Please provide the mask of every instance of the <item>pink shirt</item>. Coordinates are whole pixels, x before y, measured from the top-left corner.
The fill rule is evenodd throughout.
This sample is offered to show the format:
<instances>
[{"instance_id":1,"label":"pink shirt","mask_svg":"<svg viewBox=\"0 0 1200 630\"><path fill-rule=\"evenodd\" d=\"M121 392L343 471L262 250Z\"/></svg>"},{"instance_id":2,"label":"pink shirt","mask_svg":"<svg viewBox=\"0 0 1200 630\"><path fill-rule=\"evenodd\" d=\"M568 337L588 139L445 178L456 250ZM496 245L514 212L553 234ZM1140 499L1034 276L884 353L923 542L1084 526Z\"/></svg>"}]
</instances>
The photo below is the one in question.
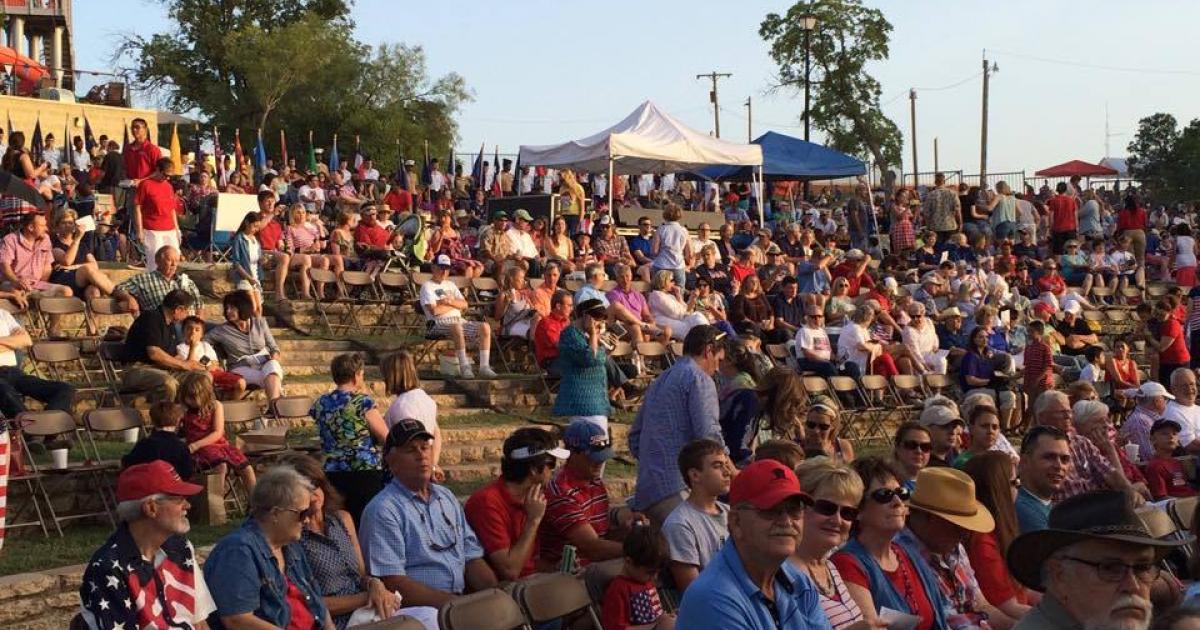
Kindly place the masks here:
<instances>
[{"instance_id":1,"label":"pink shirt","mask_svg":"<svg viewBox=\"0 0 1200 630\"><path fill-rule=\"evenodd\" d=\"M23 238L20 232L13 232L4 237L0 244L0 263L8 264L17 277L23 281L31 280L39 284L38 288L42 288L46 270L52 265L53 259L50 238L44 237L31 245Z\"/></svg>"},{"instance_id":2,"label":"pink shirt","mask_svg":"<svg viewBox=\"0 0 1200 630\"><path fill-rule=\"evenodd\" d=\"M642 293L631 287L631 290L627 292L622 290L618 287L615 287L607 292L606 296L610 303L620 304L635 315L640 316L647 305L646 298Z\"/></svg>"}]
</instances>

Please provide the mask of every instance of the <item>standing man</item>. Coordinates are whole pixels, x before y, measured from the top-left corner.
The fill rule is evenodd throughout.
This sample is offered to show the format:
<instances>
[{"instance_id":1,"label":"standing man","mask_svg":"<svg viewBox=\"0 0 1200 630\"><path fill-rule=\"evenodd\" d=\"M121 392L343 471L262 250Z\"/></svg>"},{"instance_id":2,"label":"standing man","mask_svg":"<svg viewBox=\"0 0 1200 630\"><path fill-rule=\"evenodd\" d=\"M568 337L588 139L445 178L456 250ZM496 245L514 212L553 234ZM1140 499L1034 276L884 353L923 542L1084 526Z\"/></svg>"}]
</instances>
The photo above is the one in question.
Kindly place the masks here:
<instances>
[{"instance_id":1,"label":"standing man","mask_svg":"<svg viewBox=\"0 0 1200 630\"><path fill-rule=\"evenodd\" d=\"M1078 199L1068 194L1068 185L1064 182L1059 182L1056 187L1056 194L1046 202L1050 216L1052 253L1056 255L1063 253L1063 248L1067 241L1077 239L1078 221L1077 215L1078 207Z\"/></svg>"},{"instance_id":2,"label":"standing man","mask_svg":"<svg viewBox=\"0 0 1200 630\"><path fill-rule=\"evenodd\" d=\"M1021 483L1015 503L1020 533L1046 529L1054 497L1061 489L1071 466L1071 453L1068 436L1059 429L1049 426L1034 426L1025 436L1021 445L1021 454L1018 472Z\"/></svg>"},{"instance_id":3,"label":"standing man","mask_svg":"<svg viewBox=\"0 0 1200 630\"><path fill-rule=\"evenodd\" d=\"M696 439L710 438L724 445L719 421L719 407L716 388L712 377L724 356L724 333L709 324L692 327L683 341L683 356L655 379L647 391L629 434L629 449L638 462L636 489L631 504L649 517L657 528L683 499L686 487L677 464L679 453L686 444Z\"/></svg>"},{"instance_id":4,"label":"standing man","mask_svg":"<svg viewBox=\"0 0 1200 630\"><path fill-rule=\"evenodd\" d=\"M139 180L134 200L134 214L133 223L134 235L143 245L147 271L156 270L156 255L159 249L165 246L170 246L176 249L180 249L180 232L177 220L176 210L178 203L173 186L169 180L169 175L172 165L171 158L159 158L155 164L155 170L146 178Z\"/></svg>"},{"instance_id":5,"label":"standing man","mask_svg":"<svg viewBox=\"0 0 1200 630\"><path fill-rule=\"evenodd\" d=\"M53 133L49 133L44 136L43 160L49 167L49 173L57 173L60 164L62 160L62 154L60 149L55 146L56 139Z\"/></svg>"},{"instance_id":6,"label":"standing man","mask_svg":"<svg viewBox=\"0 0 1200 630\"><path fill-rule=\"evenodd\" d=\"M827 630L832 628L820 605L820 596L813 582L786 560L794 551L802 533L804 508L811 500L803 491L793 471L775 460L761 460L748 465L732 482L730 491L729 536L714 559L687 589L681 603L677 627L692 630L714 630L732 628L751 630Z\"/></svg>"},{"instance_id":7,"label":"standing man","mask_svg":"<svg viewBox=\"0 0 1200 630\"><path fill-rule=\"evenodd\" d=\"M869 187L863 183L859 183L855 189L855 196L846 203L845 210L852 248L866 250L868 246L868 237L873 235L873 224L872 217L874 210Z\"/></svg>"},{"instance_id":8,"label":"standing man","mask_svg":"<svg viewBox=\"0 0 1200 630\"><path fill-rule=\"evenodd\" d=\"M961 204L958 196L945 186L945 175L940 172L935 174L934 188L927 193L923 207L923 212L926 226L937 233L938 242L948 242L949 237L961 230L963 223Z\"/></svg>"},{"instance_id":9,"label":"standing man","mask_svg":"<svg viewBox=\"0 0 1200 630\"><path fill-rule=\"evenodd\" d=\"M150 176L158 169L157 165L162 156L158 147L149 141L148 123L141 118L134 118L130 126L133 137L132 142L124 148L119 156L123 159L125 177L132 180L134 187L142 180ZM110 142L109 150L114 151L115 142Z\"/></svg>"},{"instance_id":10,"label":"standing man","mask_svg":"<svg viewBox=\"0 0 1200 630\"><path fill-rule=\"evenodd\" d=\"M447 178L445 174L439 170L437 157L430 160L430 177L429 190L434 193L433 198L439 197L443 188L447 187Z\"/></svg>"}]
</instances>

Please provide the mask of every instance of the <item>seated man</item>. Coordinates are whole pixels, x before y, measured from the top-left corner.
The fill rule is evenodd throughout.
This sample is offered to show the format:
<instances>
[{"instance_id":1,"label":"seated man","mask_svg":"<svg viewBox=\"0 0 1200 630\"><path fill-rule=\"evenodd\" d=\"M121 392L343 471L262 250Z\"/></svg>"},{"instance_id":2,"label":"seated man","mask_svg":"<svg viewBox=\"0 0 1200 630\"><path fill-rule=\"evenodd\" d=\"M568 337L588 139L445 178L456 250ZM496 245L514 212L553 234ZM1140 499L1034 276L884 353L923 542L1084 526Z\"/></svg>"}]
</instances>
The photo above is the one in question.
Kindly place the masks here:
<instances>
[{"instance_id":1,"label":"seated man","mask_svg":"<svg viewBox=\"0 0 1200 630\"><path fill-rule=\"evenodd\" d=\"M553 378L561 378L562 374L556 359L559 355L558 343L564 330L571 325L574 300L571 294L564 290L558 290L551 298L551 311L548 316L540 319L534 335L534 345L535 361ZM631 394L636 393L636 386L629 378L629 374L610 356L606 355L605 367L610 399L616 400L628 390ZM630 374L635 370L630 366Z\"/></svg>"},{"instance_id":2,"label":"seated man","mask_svg":"<svg viewBox=\"0 0 1200 630\"><path fill-rule=\"evenodd\" d=\"M478 343L480 375L485 378L495 378L496 374L490 365L491 328L487 322L469 321L463 318L462 312L469 305L456 285L448 279L452 262L449 256L442 254L436 257L431 279L422 285L420 291L420 303L430 323L429 334L447 336L454 340L459 366L459 376L468 379L475 377L467 356L467 343Z\"/></svg>"},{"instance_id":3,"label":"seated man","mask_svg":"<svg viewBox=\"0 0 1200 630\"><path fill-rule=\"evenodd\" d=\"M45 409L56 410L73 413L74 388L66 383L46 380L26 373L20 365L21 354L29 349L33 343L29 334L8 310L0 309L0 411L6 418L14 418L26 409L24 398L29 397L42 402ZM7 432L0 433L7 436Z\"/></svg>"},{"instance_id":4,"label":"seated man","mask_svg":"<svg viewBox=\"0 0 1200 630\"><path fill-rule=\"evenodd\" d=\"M155 256L156 262L156 269L132 277L118 284L114 289L113 297L122 302L127 309L136 317L140 312L158 310L165 296L173 290L182 290L191 296L194 307L198 309L202 306L201 294L196 284L185 274L179 271L180 251L172 246L164 246L158 250Z\"/></svg>"},{"instance_id":5,"label":"seated man","mask_svg":"<svg viewBox=\"0 0 1200 630\"><path fill-rule=\"evenodd\" d=\"M721 443L707 439L700 439L685 445L678 457L680 471L689 490L688 497L669 514L662 525L662 534L668 544L670 572L677 590L681 593L698 577L700 572L718 552L728 533L727 521L729 506L718 501L716 497L728 494L732 478L733 466Z\"/></svg>"},{"instance_id":6,"label":"seated man","mask_svg":"<svg viewBox=\"0 0 1200 630\"><path fill-rule=\"evenodd\" d=\"M207 586L192 544L185 536L191 527L188 520L189 497L200 492L203 486L183 482L170 464L158 460L127 467L118 477L116 490L118 525L116 531L97 549L86 566L79 592L83 621L91 629L134 628L204 628L206 618L217 609Z\"/></svg>"},{"instance_id":7,"label":"seated man","mask_svg":"<svg viewBox=\"0 0 1200 630\"><path fill-rule=\"evenodd\" d=\"M122 388L134 391L147 391L152 402L175 399L178 384L172 372L188 370L203 370L204 366L198 362L176 358L175 352L179 342L175 324L188 316L188 309L193 305L192 296L183 290L175 289L165 296L159 309L142 312L130 327L123 348L125 362L135 364L126 369L122 376Z\"/></svg>"},{"instance_id":8,"label":"seated man","mask_svg":"<svg viewBox=\"0 0 1200 630\"><path fill-rule=\"evenodd\" d=\"M361 214L362 219L354 231L355 245L361 255L371 258L383 258L393 249L392 238L392 232L380 223L377 209L371 205L362 209Z\"/></svg>"},{"instance_id":9,"label":"seated man","mask_svg":"<svg viewBox=\"0 0 1200 630\"><path fill-rule=\"evenodd\" d=\"M371 501L363 512L361 540L367 575L379 577L388 589L401 595L405 606L427 606L438 607L464 592L494 587L497 583L496 576L483 557L484 551L453 492L445 487L432 483L432 436L418 420L406 419L393 425L383 446L383 456L393 479Z\"/></svg>"},{"instance_id":10,"label":"seated man","mask_svg":"<svg viewBox=\"0 0 1200 630\"><path fill-rule=\"evenodd\" d=\"M671 329L669 325L658 326L651 312L645 295L633 286L633 269L624 263L618 263L614 267L616 286L605 294L608 301L609 316L626 324L629 331L629 341L634 344L653 338L669 339Z\"/></svg>"},{"instance_id":11,"label":"seated man","mask_svg":"<svg viewBox=\"0 0 1200 630\"><path fill-rule=\"evenodd\" d=\"M525 209L518 209L514 213L515 226L509 228L505 233L510 242L513 259L525 263L529 277L541 277L542 265L538 248L530 234L530 230L532 223L532 217Z\"/></svg>"},{"instance_id":12,"label":"seated man","mask_svg":"<svg viewBox=\"0 0 1200 630\"><path fill-rule=\"evenodd\" d=\"M506 233L508 218L506 213L498 210L491 214L491 224L482 228L479 233L479 257L484 263L488 271L498 276L504 272L504 263L514 255L512 243Z\"/></svg>"},{"instance_id":13,"label":"seated man","mask_svg":"<svg viewBox=\"0 0 1200 630\"><path fill-rule=\"evenodd\" d=\"M561 562L563 546L569 544L577 549L580 565L622 557L622 545L616 531L629 528L636 516L627 510L610 510L607 490L602 478L605 462L614 456L612 444L605 430L597 424L586 420L571 421L563 433L563 441L570 454L563 468L558 471L546 488L547 510L538 534L539 544L538 568L542 571L557 571Z\"/></svg>"},{"instance_id":14,"label":"seated man","mask_svg":"<svg viewBox=\"0 0 1200 630\"><path fill-rule=\"evenodd\" d=\"M27 214L22 217L19 231L8 234L0 242L0 288L18 291L31 297L70 297L73 293L70 287L50 282L54 264L51 241L49 237L46 216L39 214ZM49 319L49 337L60 336L60 316L52 315Z\"/></svg>"},{"instance_id":15,"label":"seated man","mask_svg":"<svg viewBox=\"0 0 1200 630\"><path fill-rule=\"evenodd\" d=\"M516 429L505 441L500 465L501 475L492 483L476 491L465 503L467 522L476 533L486 554L486 560L500 580L511 582L534 573L537 547L537 533L546 509L544 487L550 480L559 461L567 458L569 454L548 431L533 426Z\"/></svg>"},{"instance_id":16,"label":"seated man","mask_svg":"<svg viewBox=\"0 0 1200 630\"><path fill-rule=\"evenodd\" d=\"M327 192L327 197L329 201L337 205L339 210L345 208L356 209L365 201L357 195L352 184L344 179L344 173L341 171L333 171L331 174L332 182Z\"/></svg>"},{"instance_id":17,"label":"seated man","mask_svg":"<svg viewBox=\"0 0 1200 630\"><path fill-rule=\"evenodd\" d=\"M298 270L302 296L307 298L309 281L306 271L311 265L311 259L305 254L292 255L284 251L283 224L277 218L275 196L270 189L258 192L258 200L261 226L256 235L261 246L263 267L274 271L275 290L278 300L288 300L286 280L290 268L294 268Z\"/></svg>"}]
</instances>

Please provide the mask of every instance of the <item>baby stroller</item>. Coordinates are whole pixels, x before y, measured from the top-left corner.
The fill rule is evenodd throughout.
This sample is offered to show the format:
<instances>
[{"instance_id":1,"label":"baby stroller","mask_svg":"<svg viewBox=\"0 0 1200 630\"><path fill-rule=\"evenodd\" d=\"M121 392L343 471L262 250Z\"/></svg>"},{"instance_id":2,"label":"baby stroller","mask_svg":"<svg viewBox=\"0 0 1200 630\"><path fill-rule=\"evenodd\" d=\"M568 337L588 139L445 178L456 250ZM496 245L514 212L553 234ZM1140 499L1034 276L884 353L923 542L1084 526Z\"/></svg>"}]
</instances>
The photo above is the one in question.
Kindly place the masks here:
<instances>
[{"instance_id":1,"label":"baby stroller","mask_svg":"<svg viewBox=\"0 0 1200 630\"><path fill-rule=\"evenodd\" d=\"M411 212L397 215L396 225L392 228L393 235L403 236L403 240L400 246L390 252L383 271L398 270L407 272L413 269L418 269L428 253L429 238L424 219L419 213Z\"/></svg>"}]
</instances>

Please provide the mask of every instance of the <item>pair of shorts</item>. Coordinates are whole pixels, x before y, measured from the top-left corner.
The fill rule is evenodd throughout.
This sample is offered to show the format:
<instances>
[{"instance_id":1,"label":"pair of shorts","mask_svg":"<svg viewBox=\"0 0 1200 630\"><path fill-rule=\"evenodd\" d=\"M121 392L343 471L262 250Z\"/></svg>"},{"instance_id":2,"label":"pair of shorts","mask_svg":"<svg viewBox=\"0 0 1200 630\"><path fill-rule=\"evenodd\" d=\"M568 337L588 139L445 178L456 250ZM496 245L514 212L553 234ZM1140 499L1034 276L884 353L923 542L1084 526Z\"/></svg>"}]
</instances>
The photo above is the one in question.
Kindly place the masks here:
<instances>
[{"instance_id":1,"label":"pair of shorts","mask_svg":"<svg viewBox=\"0 0 1200 630\"><path fill-rule=\"evenodd\" d=\"M215 389L225 392L235 390L243 379L240 375L218 368L210 370L210 374L213 380Z\"/></svg>"},{"instance_id":2,"label":"pair of shorts","mask_svg":"<svg viewBox=\"0 0 1200 630\"><path fill-rule=\"evenodd\" d=\"M460 317L444 317L435 319L429 330L430 335L447 337L451 335L451 331L454 324L461 323L465 342L469 344L477 342L482 326L482 322L467 320Z\"/></svg>"},{"instance_id":3,"label":"pair of shorts","mask_svg":"<svg viewBox=\"0 0 1200 630\"><path fill-rule=\"evenodd\" d=\"M61 285L70 288L74 296L81 297L85 288L78 285L76 281L76 269L54 269L48 279L51 284Z\"/></svg>"},{"instance_id":4,"label":"pair of shorts","mask_svg":"<svg viewBox=\"0 0 1200 630\"><path fill-rule=\"evenodd\" d=\"M248 385L262 387L267 377L272 374L278 375L281 380L284 376L284 372L281 364L275 360L270 360L256 367L246 366L233 367L230 371L244 379Z\"/></svg>"}]
</instances>

